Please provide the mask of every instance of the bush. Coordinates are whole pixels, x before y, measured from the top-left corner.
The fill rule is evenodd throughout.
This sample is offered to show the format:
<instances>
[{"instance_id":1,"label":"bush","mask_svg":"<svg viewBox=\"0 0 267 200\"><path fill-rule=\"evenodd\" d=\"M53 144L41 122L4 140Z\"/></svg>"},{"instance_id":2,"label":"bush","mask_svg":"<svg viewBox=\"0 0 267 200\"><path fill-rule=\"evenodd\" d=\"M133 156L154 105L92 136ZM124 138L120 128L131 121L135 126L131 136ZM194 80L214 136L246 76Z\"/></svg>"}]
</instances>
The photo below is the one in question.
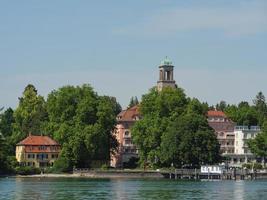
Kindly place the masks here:
<instances>
[{"instance_id":1,"label":"bush","mask_svg":"<svg viewBox=\"0 0 267 200\"><path fill-rule=\"evenodd\" d=\"M72 166L69 160L66 158L62 156L60 157L59 158L59 159L54 162L54 165L52 169L50 169L50 173L53 172L69 172L73 170L72 167Z\"/></svg>"},{"instance_id":2,"label":"bush","mask_svg":"<svg viewBox=\"0 0 267 200\"><path fill-rule=\"evenodd\" d=\"M260 169L258 170L263 169L263 167L261 163L254 163L254 169Z\"/></svg>"},{"instance_id":3,"label":"bush","mask_svg":"<svg viewBox=\"0 0 267 200\"><path fill-rule=\"evenodd\" d=\"M246 163L242 165L243 168L252 169L252 168L257 170L258 169L263 169L263 167L261 163Z\"/></svg>"},{"instance_id":4,"label":"bush","mask_svg":"<svg viewBox=\"0 0 267 200\"><path fill-rule=\"evenodd\" d=\"M135 157L131 157L128 162L124 162L123 165L124 168L133 169L137 168L138 167L138 163L139 159Z\"/></svg>"},{"instance_id":5,"label":"bush","mask_svg":"<svg viewBox=\"0 0 267 200\"><path fill-rule=\"evenodd\" d=\"M101 170L108 170L109 168L110 167L106 164L104 164L101 166Z\"/></svg>"},{"instance_id":6,"label":"bush","mask_svg":"<svg viewBox=\"0 0 267 200\"><path fill-rule=\"evenodd\" d=\"M27 175L40 174L41 172L42 171L38 168L27 166L18 166L20 167L16 167L15 170L16 174L23 175Z\"/></svg>"}]
</instances>

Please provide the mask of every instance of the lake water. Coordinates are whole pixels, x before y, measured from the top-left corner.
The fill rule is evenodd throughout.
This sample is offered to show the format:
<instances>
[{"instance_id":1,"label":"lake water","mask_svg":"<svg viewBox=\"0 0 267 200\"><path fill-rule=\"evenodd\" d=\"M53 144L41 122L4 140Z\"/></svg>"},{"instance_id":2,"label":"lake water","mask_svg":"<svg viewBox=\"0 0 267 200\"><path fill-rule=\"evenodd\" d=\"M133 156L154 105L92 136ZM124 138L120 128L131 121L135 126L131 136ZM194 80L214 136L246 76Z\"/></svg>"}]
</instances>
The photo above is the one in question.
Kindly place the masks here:
<instances>
[{"instance_id":1,"label":"lake water","mask_svg":"<svg viewBox=\"0 0 267 200\"><path fill-rule=\"evenodd\" d=\"M87 199L159 199L163 200L172 199L206 199L210 200L217 199L231 200L238 199L245 199L254 200L267 199L267 180L247 181L182 181L163 179L97 179L75 178L0 178L0 200L12 199L17 200L38 200L47 199L51 200L64 199L68 200Z\"/></svg>"}]
</instances>

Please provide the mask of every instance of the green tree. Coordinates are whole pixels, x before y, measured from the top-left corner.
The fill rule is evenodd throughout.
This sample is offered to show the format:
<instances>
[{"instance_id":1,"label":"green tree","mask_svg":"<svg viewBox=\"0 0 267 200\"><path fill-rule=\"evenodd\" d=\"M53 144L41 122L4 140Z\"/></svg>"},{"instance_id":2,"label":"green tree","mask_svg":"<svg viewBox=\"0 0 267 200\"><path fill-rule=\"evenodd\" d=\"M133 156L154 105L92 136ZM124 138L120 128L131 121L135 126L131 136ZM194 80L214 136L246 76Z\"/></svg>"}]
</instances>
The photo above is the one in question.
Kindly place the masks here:
<instances>
[{"instance_id":1,"label":"green tree","mask_svg":"<svg viewBox=\"0 0 267 200\"><path fill-rule=\"evenodd\" d=\"M188 99L181 88L174 89L170 88L165 88L160 92L153 88L149 93L143 96L140 108L143 118L132 127L132 133L133 139L139 151L140 159L140 164L144 165L147 163L158 166L169 166L172 164L179 166L186 164L193 166L199 166L201 162L212 163L218 162L220 158L219 153L219 145L214 132L208 125L205 115L208 109L208 104L202 104L196 99Z\"/></svg>"},{"instance_id":2,"label":"green tree","mask_svg":"<svg viewBox=\"0 0 267 200\"><path fill-rule=\"evenodd\" d=\"M162 136L161 151L162 153L161 160L167 161L167 163L172 163L176 166L180 167L184 164L189 165L193 167L199 167L201 163L206 163L211 164L216 163L220 161L219 150L220 148L216 136L214 132L209 126L206 119L205 114L207 108L197 100L193 99L188 104L186 112L181 115L171 123L166 132Z\"/></svg>"},{"instance_id":3,"label":"green tree","mask_svg":"<svg viewBox=\"0 0 267 200\"><path fill-rule=\"evenodd\" d=\"M132 107L139 104L139 101L137 97L135 96L136 97L131 97L130 102L128 106L128 107Z\"/></svg>"},{"instance_id":4,"label":"green tree","mask_svg":"<svg viewBox=\"0 0 267 200\"><path fill-rule=\"evenodd\" d=\"M253 154L262 158L263 158L264 162L264 166L265 166L267 155L267 130L266 126L265 126L262 132L257 135L254 139L249 139L248 142L248 146Z\"/></svg>"},{"instance_id":5,"label":"green tree","mask_svg":"<svg viewBox=\"0 0 267 200\"><path fill-rule=\"evenodd\" d=\"M4 140L4 139L1 133L0 134L0 174L3 174L6 170L7 166L6 165L6 158L7 156L5 150L5 145L6 147Z\"/></svg>"},{"instance_id":6,"label":"green tree","mask_svg":"<svg viewBox=\"0 0 267 200\"><path fill-rule=\"evenodd\" d=\"M216 109L222 111L224 111L225 110L227 106L226 102L222 100L223 101L221 101L217 104L216 105Z\"/></svg>"},{"instance_id":7,"label":"green tree","mask_svg":"<svg viewBox=\"0 0 267 200\"><path fill-rule=\"evenodd\" d=\"M8 137L12 135L12 125L15 121L14 122L13 112L12 108L8 108L8 109L3 112L5 113L0 114L0 131L4 137Z\"/></svg>"},{"instance_id":8,"label":"green tree","mask_svg":"<svg viewBox=\"0 0 267 200\"><path fill-rule=\"evenodd\" d=\"M7 141L0 132L0 175L3 174L8 174L13 173L13 171L17 163L15 157L10 155L9 152L10 147Z\"/></svg>"},{"instance_id":9,"label":"green tree","mask_svg":"<svg viewBox=\"0 0 267 200\"><path fill-rule=\"evenodd\" d=\"M259 114L255 108L255 107L249 105L249 103L243 101L239 103L238 106L234 105L228 105L226 109L225 108L225 112L228 117L239 125L252 126L259 125Z\"/></svg>"},{"instance_id":10,"label":"green tree","mask_svg":"<svg viewBox=\"0 0 267 200\"><path fill-rule=\"evenodd\" d=\"M84 85L75 87L73 86L65 86L51 92L48 96L47 103L48 119L49 119L45 126L45 131L58 141L62 146L61 156L63 161L58 162L57 168L61 168L58 165L64 161L65 165L61 169L69 169L73 166L80 167L90 167L93 160L108 161L111 153L115 152L117 147L117 142L115 137L112 133L115 127L116 121L116 116L121 110L121 108L114 97L102 96L97 95L97 94L90 85Z\"/></svg>"},{"instance_id":11,"label":"green tree","mask_svg":"<svg viewBox=\"0 0 267 200\"><path fill-rule=\"evenodd\" d=\"M13 125L13 132L12 136L13 144L15 144L19 141L26 137L29 133L32 133L38 135L42 133L41 129L42 127L43 122L47 119L47 114L45 106L45 101L43 97L39 95L38 94L36 88L32 85L30 84L26 86L26 87L21 98L19 98L19 105L15 111L14 114L14 119L15 121Z\"/></svg>"},{"instance_id":12,"label":"green tree","mask_svg":"<svg viewBox=\"0 0 267 200\"><path fill-rule=\"evenodd\" d=\"M267 106L266 102L265 97L262 92L259 92L256 96L254 100L253 101L253 102L255 106L256 111L258 112L258 116L259 124L262 125L263 125L263 123L267 117Z\"/></svg>"}]
</instances>

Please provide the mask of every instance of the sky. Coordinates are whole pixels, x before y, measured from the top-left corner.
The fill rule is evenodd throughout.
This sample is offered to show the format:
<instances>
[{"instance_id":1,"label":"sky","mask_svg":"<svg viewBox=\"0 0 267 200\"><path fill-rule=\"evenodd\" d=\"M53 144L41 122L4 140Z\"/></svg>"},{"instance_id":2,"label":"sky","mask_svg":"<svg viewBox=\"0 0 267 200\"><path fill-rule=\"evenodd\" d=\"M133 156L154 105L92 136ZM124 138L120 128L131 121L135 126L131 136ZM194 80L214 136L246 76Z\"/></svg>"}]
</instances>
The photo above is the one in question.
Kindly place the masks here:
<instances>
[{"instance_id":1,"label":"sky","mask_svg":"<svg viewBox=\"0 0 267 200\"><path fill-rule=\"evenodd\" d=\"M179 87L183 88L189 97L195 97L210 104L215 104L223 99L228 103L235 104L241 101L251 102L258 92L262 91L267 97L267 0L134 0L98 1L84 0L0 0L0 106L16 108L18 104L18 100L27 84L32 83L37 89L39 94L46 97L53 90L66 85L80 85L88 82L98 94L115 96L120 104L126 108L132 95L140 98L152 87L156 85L158 78L158 67L161 61L167 56L175 64L174 77Z\"/></svg>"}]
</instances>

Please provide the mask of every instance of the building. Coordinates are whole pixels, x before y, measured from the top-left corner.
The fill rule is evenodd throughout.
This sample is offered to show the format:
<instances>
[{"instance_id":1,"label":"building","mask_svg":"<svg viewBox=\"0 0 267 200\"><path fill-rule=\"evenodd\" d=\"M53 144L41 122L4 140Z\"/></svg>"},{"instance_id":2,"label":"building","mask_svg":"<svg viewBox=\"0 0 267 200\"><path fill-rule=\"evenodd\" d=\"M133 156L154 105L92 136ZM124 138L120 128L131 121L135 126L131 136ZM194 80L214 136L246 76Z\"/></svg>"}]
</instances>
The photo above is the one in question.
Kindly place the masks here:
<instances>
[{"instance_id":1,"label":"building","mask_svg":"<svg viewBox=\"0 0 267 200\"><path fill-rule=\"evenodd\" d=\"M220 145L220 152L222 155L233 154L235 151L235 135L234 131L235 123L230 120L225 114L224 112L220 111L216 111L210 110L212 111L208 111L207 115L207 119L210 126L211 127L215 130L218 141Z\"/></svg>"},{"instance_id":2,"label":"building","mask_svg":"<svg viewBox=\"0 0 267 200\"><path fill-rule=\"evenodd\" d=\"M256 136L260 131L260 127L256 126L251 126L250 128L247 126L235 126L235 123L230 120L225 114L224 112L220 111L208 111L208 122L211 127L215 130L220 147L220 151L222 155L226 158L228 165L235 167L241 167L245 163L253 162L257 161L255 156L251 153L247 145L247 140Z\"/></svg>"},{"instance_id":3,"label":"building","mask_svg":"<svg viewBox=\"0 0 267 200\"><path fill-rule=\"evenodd\" d=\"M130 159L138 157L138 152L135 145L134 145L132 141L130 128L131 128L136 121L140 119L140 114L138 110L138 106L134 106L125 110L118 114L117 119L117 123L115 133L119 146L118 151L116 155L111 155L111 161L110 165L113 167L122 167L126 166ZM164 87L168 87L175 88L177 87L173 78L173 70L174 66L173 66L171 61L166 57L161 63L159 67L159 79L157 82L157 87L158 91L161 91Z\"/></svg>"},{"instance_id":4,"label":"building","mask_svg":"<svg viewBox=\"0 0 267 200\"><path fill-rule=\"evenodd\" d=\"M124 167L126 164L131 158L135 158L138 157L136 146L133 144L131 136L131 131L130 129L136 121L140 119L140 114L138 108L138 106L134 106L132 107L127 109L118 114L117 119L117 123L116 127L115 132L116 137L119 144L118 151L116 154L111 156L111 166L114 167Z\"/></svg>"},{"instance_id":5,"label":"building","mask_svg":"<svg viewBox=\"0 0 267 200\"><path fill-rule=\"evenodd\" d=\"M157 83L157 87L158 91L160 91L165 87L169 87L176 88L175 80L173 78L173 70L174 66L173 66L171 61L166 57L161 63L159 67L159 79Z\"/></svg>"},{"instance_id":6,"label":"building","mask_svg":"<svg viewBox=\"0 0 267 200\"><path fill-rule=\"evenodd\" d=\"M218 165L204 165L202 166L201 167L201 173L204 174L216 174L220 175L223 174L224 166Z\"/></svg>"},{"instance_id":7,"label":"building","mask_svg":"<svg viewBox=\"0 0 267 200\"><path fill-rule=\"evenodd\" d=\"M57 159L59 155L61 149L59 144L48 136L36 136L29 134L29 136L20 142L16 145L16 158L20 165L25 166L31 166L39 168L40 167L44 167L53 166L54 163Z\"/></svg>"},{"instance_id":8,"label":"building","mask_svg":"<svg viewBox=\"0 0 267 200\"><path fill-rule=\"evenodd\" d=\"M244 126L235 126L234 130L235 138L235 149L233 154L227 156L229 159L229 164L232 166L236 166L241 167L243 163L248 163L257 161L256 157L252 154L248 147L247 142L248 139L255 138L255 137L260 131L260 127L258 126L250 126L252 127Z\"/></svg>"}]
</instances>

